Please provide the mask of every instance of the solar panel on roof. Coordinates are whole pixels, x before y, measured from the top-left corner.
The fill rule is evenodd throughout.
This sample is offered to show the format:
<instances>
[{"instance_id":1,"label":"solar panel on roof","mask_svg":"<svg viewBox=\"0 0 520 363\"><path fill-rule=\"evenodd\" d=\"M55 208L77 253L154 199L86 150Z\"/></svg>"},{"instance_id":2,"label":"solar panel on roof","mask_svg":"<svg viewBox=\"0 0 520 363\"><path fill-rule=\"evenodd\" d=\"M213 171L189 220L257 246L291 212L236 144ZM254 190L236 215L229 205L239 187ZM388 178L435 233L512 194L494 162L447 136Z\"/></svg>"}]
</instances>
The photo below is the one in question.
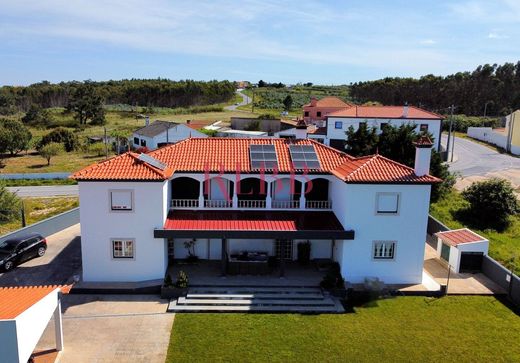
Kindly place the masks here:
<instances>
[{"instance_id":1,"label":"solar panel on roof","mask_svg":"<svg viewBox=\"0 0 520 363\"><path fill-rule=\"evenodd\" d=\"M161 170L165 170L166 168L166 164L163 163L149 155L142 153L141 153L138 158L140 160L156 168Z\"/></svg>"},{"instance_id":2,"label":"solar panel on roof","mask_svg":"<svg viewBox=\"0 0 520 363\"><path fill-rule=\"evenodd\" d=\"M289 148L294 169L320 169L320 163L317 155L313 145L290 145Z\"/></svg>"},{"instance_id":3,"label":"solar panel on roof","mask_svg":"<svg viewBox=\"0 0 520 363\"><path fill-rule=\"evenodd\" d=\"M274 169L278 167L278 161L276 151L274 145L270 144L254 144L250 146L250 151L251 169Z\"/></svg>"}]
</instances>

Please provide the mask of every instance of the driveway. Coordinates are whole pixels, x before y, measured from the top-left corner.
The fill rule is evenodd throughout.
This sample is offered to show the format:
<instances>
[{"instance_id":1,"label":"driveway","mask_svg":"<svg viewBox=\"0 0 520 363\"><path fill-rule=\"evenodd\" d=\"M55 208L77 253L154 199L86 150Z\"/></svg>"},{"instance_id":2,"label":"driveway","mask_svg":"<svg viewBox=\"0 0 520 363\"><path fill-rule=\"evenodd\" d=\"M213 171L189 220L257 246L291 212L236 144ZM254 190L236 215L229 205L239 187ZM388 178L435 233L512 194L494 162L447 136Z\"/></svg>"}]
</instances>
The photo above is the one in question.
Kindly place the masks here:
<instances>
[{"instance_id":1,"label":"driveway","mask_svg":"<svg viewBox=\"0 0 520 363\"><path fill-rule=\"evenodd\" d=\"M72 276L79 273L81 269L81 257L80 224L72 226L48 237L47 242L48 248L45 255L40 258L35 258L20 265L10 272L4 273L0 273L0 286L40 285L57 284L64 284L72 281Z\"/></svg>"},{"instance_id":2,"label":"driveway","mask_svg":"<svg viewBox=\"0 0 520 363\"><path fill-rule=\"evenodd\" d=\"M238 89L236 93L240 95L242 98L242 102L236 105L232 105L224 107L225 110L233 111L237 109L237 107L249 104L250 102L251 104L251 98L249 97L245 94L241 92Z\"/></svg>"},{"instance_id":3,"label":"driveway","mask_svg":"<svg viewBox=\"0 0 520 363\"><path fill-rule=\"evenodd\" d=\"M78 185L58 185L54 186L31 186L9 187L5 188L21 197L41 197L64 196L79 196L79 190Z\"/></svg>"},{"instance_id":4,"label":"driveway","mask_svg":"<svg viewBox=\"0 0 520 363\"><path fill-rule=\"evenodd\" d=\"M70 294L63 297L63 307L64 350L61 355L60 363L105 362L137 362L164 363L167 351L174 318L174 314L165 313L168 302L152 295L78 295ZM46 350L55 348L54 323L51 321L39 342L36 350Z\"/></svg>"},{"instance_id":5,"label":"driveway","mask_svg":"<svg viewBox=\"0 0 520 363\"><path fill-rule=\"evenodd\" d=\"M456 189L462 189L473 182L488 179L494 177L504 178L511 181L516 188L520 188L520 159L506 154L502 154L492 149L467 139L455 137L454 156L454 162L449 163L450 171L459 173L462 178L457 182ZM441 143L445 146L447 142L447 135L443 134Z\"/></svg>"}]
</instances>

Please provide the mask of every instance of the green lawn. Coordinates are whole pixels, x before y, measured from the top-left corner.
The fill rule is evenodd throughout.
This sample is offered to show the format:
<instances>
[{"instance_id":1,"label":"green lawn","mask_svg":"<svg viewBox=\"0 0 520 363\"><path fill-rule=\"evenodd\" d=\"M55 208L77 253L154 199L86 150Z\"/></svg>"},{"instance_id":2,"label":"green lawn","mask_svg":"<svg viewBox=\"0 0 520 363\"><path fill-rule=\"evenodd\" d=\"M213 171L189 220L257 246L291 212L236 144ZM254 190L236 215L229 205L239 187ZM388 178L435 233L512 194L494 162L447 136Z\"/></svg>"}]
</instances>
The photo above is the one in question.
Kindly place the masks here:
<instances>
[{"instance_id":1,"label":"green lawn","mask_svg":"<svg viewBox=\"0 0 520 363\"><path fill-rule=\"evenodd\" d=\"M166 362L393 362L501 362L520 361L520 351L518 338L520 334L520 318L500 302L492 297L457 297L451 296L439 299L416 297L401 297L378 301L367 306L355 308L354 312L340 315L254 314L177 314L174 321L168 354Z\"/></svg>"},{"instance_id":2,"label":"green lawn","mask_svg":"<svg viewBox=\"0 0 520 363\"><path fill-rule=\"evenodd\" d=\"M515 271L520 273L520 215L513 217L511 226L502 232L497 232L493 230L480 230L472 228L475 232L489 239L490 242L489 251L490 256L499 261L508 268L510 268L512 259L515 258ZM465 207L467 203L461 196L459 192L453 191L448 197L443 199L436 203L432 203L430 210L430 214L435 218L442 222L450 228L454 229L466 227L466 226L455 218L457 211Z\"/></svg>"}]
</instances>

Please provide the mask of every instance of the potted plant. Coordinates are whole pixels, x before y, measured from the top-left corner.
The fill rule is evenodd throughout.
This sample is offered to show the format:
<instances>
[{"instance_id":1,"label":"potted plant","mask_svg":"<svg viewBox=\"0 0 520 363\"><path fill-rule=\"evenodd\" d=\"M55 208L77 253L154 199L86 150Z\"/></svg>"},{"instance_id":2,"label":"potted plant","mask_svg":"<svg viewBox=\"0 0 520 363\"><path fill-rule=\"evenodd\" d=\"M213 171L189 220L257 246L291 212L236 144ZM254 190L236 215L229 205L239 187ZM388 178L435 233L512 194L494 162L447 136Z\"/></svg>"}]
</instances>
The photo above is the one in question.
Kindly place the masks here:
<instances>
[{"instance_id":1,"label":"potted plant","mask_svg":"<svg viewBox=\"0 0 520 363\"><path fill-rule=\"evenodd\" d=\"M174 283L169 273L166 276L164 280L163 285L161 288L161 298L168 299L178 298L182 296L186 296L188 291L189 283L188 277L186 273L181 270L178 274L176 282Z\"/></svg>"},{"instance_id":2,"label":"potted plant","mask_svg":"<svg viewBox=\"0 0 520 363\"><path fill-rule=\"evenodd\" d=\"M306 242L302 242L298 243L297 248L297 256L298 262L302 265L308 265L310 261L311 249L311 245L310 241L304 241Z\"/></svg>"},{"instance_id":3,"label":"potted plant","mask_svg":"<svg viewBox=\"0 0 520 363\"><path fill-rule=\"evenodd\" d=\"M341 274L339 264L335 261L330 267L328 271L320 283L320 286L324 289L328 291L334 296L344 298L346 294L345 282Z\"/></svg>"},{"instance_id":4,"label":"potted plant","mask_svg":"<svg viewBox=\"0 0 520 363\"><path fill-rule=\"evenodd\" d=\"M188 253L187 262L191 263L195 263L197 262L199 258L198 257L195 253L195 247L196 241L197 240L193 239L192 240L184 242L184 246L187 250Z\"/></svg>"}]
</instances>

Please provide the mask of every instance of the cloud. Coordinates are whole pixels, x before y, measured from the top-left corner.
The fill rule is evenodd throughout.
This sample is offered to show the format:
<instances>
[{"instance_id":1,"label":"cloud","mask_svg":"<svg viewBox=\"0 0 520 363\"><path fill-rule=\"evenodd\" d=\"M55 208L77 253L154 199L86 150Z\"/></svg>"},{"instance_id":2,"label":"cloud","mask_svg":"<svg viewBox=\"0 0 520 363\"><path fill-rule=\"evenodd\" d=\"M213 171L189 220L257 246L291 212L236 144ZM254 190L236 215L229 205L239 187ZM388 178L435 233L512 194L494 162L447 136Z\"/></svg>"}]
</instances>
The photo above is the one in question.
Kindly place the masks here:
<instances>
[{"instance_id":1,"label":"cloud","mask_svg":"<svg viewBox=\"0 0 520 363\"><path fill-rule=\"evenodd\" d=\"M432 45L437 44L437 41L436 41L432 39L425 39L423 40L422 40L418 43L425 45Z\"/></svg>"},{"instance_id":2,"label":"cloud","mask_svg":"<svg viewBox=\"0 0 520 363\"><path fill-rule=\"evenodd\" d=\"M493 31L488 34L487 38L492 39L508 39L509 37L508 35L502 34L496 31Z\"/></svg>"}]
</instances>

